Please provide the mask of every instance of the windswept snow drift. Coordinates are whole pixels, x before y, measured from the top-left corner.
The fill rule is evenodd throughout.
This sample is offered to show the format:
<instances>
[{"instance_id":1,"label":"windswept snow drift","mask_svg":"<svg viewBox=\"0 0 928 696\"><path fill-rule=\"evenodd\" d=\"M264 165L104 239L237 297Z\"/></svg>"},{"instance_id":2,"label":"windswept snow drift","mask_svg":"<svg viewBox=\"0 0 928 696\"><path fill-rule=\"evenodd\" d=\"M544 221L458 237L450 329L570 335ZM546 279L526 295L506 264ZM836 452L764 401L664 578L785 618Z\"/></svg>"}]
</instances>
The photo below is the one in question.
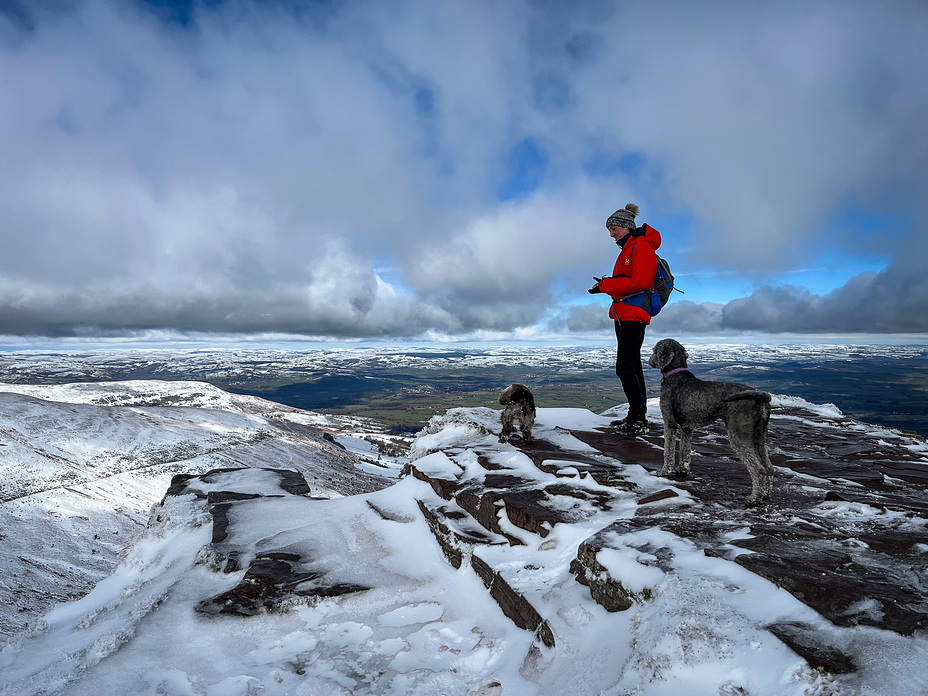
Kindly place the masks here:
<instances>
[{"instance_id":1,"label":"windswept snow drift","mask_svg":"<svg viewBox=\"0 0 928 696\"><path fill-rule=\"evenodd\" d=\"M0 597L0 638L24 629L29 621L60 601L81 596L114 569L119 551L144 528L150 507L162 498L174 473L198 474L217 468L238 466L294 469L302 473L318 496L341 496L383 488L398 474L398 466L370 466L324 437L321 428L335 429L325 416L300 411L252 397L234 396L205 383L137 381L120 383L31 386L0 384Z\"/></svg>"}]
</instances>

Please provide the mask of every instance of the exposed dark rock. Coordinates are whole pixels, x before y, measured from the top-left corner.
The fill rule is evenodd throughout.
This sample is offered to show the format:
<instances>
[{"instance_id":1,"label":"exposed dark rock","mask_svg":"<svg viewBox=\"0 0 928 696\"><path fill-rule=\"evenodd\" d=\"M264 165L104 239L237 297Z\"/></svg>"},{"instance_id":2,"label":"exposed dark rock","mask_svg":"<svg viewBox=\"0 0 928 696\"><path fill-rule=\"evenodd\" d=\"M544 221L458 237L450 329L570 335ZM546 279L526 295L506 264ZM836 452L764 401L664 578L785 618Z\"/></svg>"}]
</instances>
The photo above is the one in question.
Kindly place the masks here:
<instances>
[{"instance_id":1,"label":"exposed dark rock","mask_svg":"<svg viewBox=\"0 0 928 696\"><path fill-rule=\"evenodd\" d=\"M340 443L336 441L335 437L329 432L323 432L322 437L324 439L340 449L347 451L346 447Z\"/></svg>"},{"instance_id":2,"label":"exposed dark rock","mask_svg":"<svg viewBox=\"0 0 928 696\"><path fill-rule=\"evenodd\" d=\"M278 485L284 491L293 495L304 496L308 496L311 492L310 488L303 475L298 471L283 469L272 470L277 473L280 480Z\"/></svg>"},{"instance_id":3,"label":"exposed dark rock","mask_svg":"<svg viewBox=\"0 0 928 696\"><path fill-rule=\"evenodd\" d=\"M210 614L234 614L248 616L264 611L277 610L300 598L337 596L370 589L362 585L327 580L325 568L310 567L299 554L284 550L262 552L250 561L242 579L236 587L196 607L198 612ZM192 494L206 501L213 522L211 544L201 552L198 561L217 571L228 573L241 571L243 550L229 544L230 511L236 504L263 497L306 496L311 490L300 472L277 469L262 469L274 474L278 493L265 490L253 493L223 490L224 478L229 474L236 474L244 469L217 469L200 476L175 476L167 495L179 495Z\"/></svg>"},{"instance_id":4,"label":"exposed dark rock","mask_svg":"<svg viewBox=\"0 0 928 696\"><path fill-rule=\"evenodd\" d=\"M229 511L234 503L259 498L262 494L215 490L202 491L203 487L220 486L224 475L245 470L241 468L226 468L212 470L200 476L183 474L175 475L161 504L170 496L178 496L191 493L200 498L206 498L209 511L213 520L212 534L213 556L211 565L220 567L226 572L233 572L240 569L236 549L221 548L228 535ZM310 494L310 489L302 474L296 471L279 469L260 469L274 473L277 478L277 484L282 493L302 496Z\"/></svg>"},{"instance_id":5,"label":"exposed dark rock","mask_svg":"<svg viewBox=\"0 0 928 696\"><path fill-rule=\"evenodd\" d=\"M644 497L638 500L638 505L644 505L680 496L677 492L670 489L665 489L655 493Z\"/></svg>"},{"instance_id":6,"label":"exposed dark rock","mask_svg":"<svg viewBox=\"0 0 928 696\"><path fill-rule=\"evenodd\" d=\"M512 545L520 545L524 543L516 537L504 531L499 524L498 512L505 504L503 500L504 496L500 491L482 491L473 488L469 490L465 490L456 494L453 499L460 507L471 515L481 525L492 532L506 537Z\"/></svg>"},{"instance_id":7,"label":"exposed dark rock","mask_svg":"<svg viewBox=\"0 0 928 696\"><path fill-rule=\"evenodd\" d=\"M167 498L191 493L200 498L210 495L210 503L217 503L236 499L237 494L229 492L217 491L205 493L196 486L191 486L191 482L200 482L210 485L220 482L225 474L246 470L243 466L234 468L218 468L201 475L187 474L175 474L161 502L162 506ZM283 469L256 468L255 470L274 472L278 479L277 485L284 492L293 495L309 495L311 491L303 475L298 471ZM257 497L256 493L250 497Z\"/></svg>"},{"instance_id":8,"label":"exposed dark rock","mask_svg":"<svg viewBox=\"0 0 928 696\"><path fill-rule=\"evenodd\" d=\"M764 536L748 540L738 540L735 544L762 552L736 556L735 562L780 586L839 626L870 625L906 635L928 628L928 604L924 582L914 570L906 577L898 567L883 567L879 555L856 552L853 556L827 539L799 542Z\"/></svg>"},{"instance_id":9,"label":"exposed dark rock","mask_svg":"<svg viewBox=\"0 0 928 696\"><path fill-rule=\"evenodd\" d=\"M196 476L195 474L175 474L172 478L171 482L160 504L164 505L165 500L169 497L182 495L188 481Z\"/></svg>"},{"instance_id":10,"label":"exposed dark rock","mask_svg":"<svg viewBox=\"0 0 928 696\"><path fill-rule=\"evenodd\" d=\"M561 483L548 484L544 488L545 492L550 496L562 496L571 498L575 498L578 502L588 503L600 510L608 509L613 499L612 495L599 491L594 491L565 482Z\"/></svg>"},{"instance_id":11,"label":"exposed dark rock","mask_svg":"<svg viewBox=\"0 0 928 696\"><path fill-rule=\"evenodd\" d=\"M366 502L369 508L373 510L380 517L385 520L401 523L409 523L413 521L412 519L406 517L387 510L375 504L372 501L368 500Z\"/></svg>"},{"instance_id":12,"label":"exposed dark rock","mask_svg":"<svg viewBox=\"0 0 928 696\"><path fill-rule=\"evenodd\" d=\"M218 544L226 540L228 527L230 522L228 515L228 511L232 507L233 501L238 501L258 498L258 494L220 493L208 493L209 511L213 519L211 543Z\"/></svg>"},{"instance_id":13,"label":"exposed dark rock","mask_svg":"<svg viewBox=\"0 0 928 696\"><path fill-rule=\"evenodd\" d=\"M530 458L538 469L546 473L560 476L568 467L574 469L581 477L589 476L602 485L618 488L628 488L632 485L620 476L620 472L614 461L606 462L595 459L586 454L564 450L549 442L537 438L529 445L519 449ZM572 432L573 435L578 436L578 432ZM591 434L583 432L584 437Z\"/></svg>"},{"instance_id":14,"label":"exposed dark rock","mask_svg":"<svg viewBox=\"0 0 928 696\"><path fill-rule=\"evenodd\" d=\"M451 500L454 492L457 486L457 479L448 479L430 475L417 468L413 462L410 466L410 470L413 476L418 479L428 483L433 489L435 493L446 500Z\"/></svg>"},{"instance_id":15,"label":"exposed dark rock","mask_svg":"<svg viewBox=\"0 0 928 696\"><path fill-rule=\"evenodd\" d=\"M829 644L808 625L795 622L784 622L767 626L766 628L810 664L814 668L830 674L846 674L858 670L854 659Z\"/></svg>"},{"instance_id":16,"label":"exposed dark rock","mask_svg":"<svg viewBox=\"0 0 928 696\"><path fill-rule=\"evenodd\" d=\"M472 567L488 589L490 594L500 607L504 614L509 618L520 628L531 631L548 647L555 647L555 637L547 621L543 619L536 609L527 601L523 595L514 590L501 574L476 555L471 558Z\"/></svg>"},{"instance_id":17,"label":"exposed dark rock","mask_svg":"<svg viewBox=\"0 0 928 696\"><path fill-rule=\"evenodd\" d=\"M626 464L637 464L649 469L659 469L663 462L663 437L651 435L637 438L618 435L610 430L597 429L590 431L583 431L571 430L570 433L579 440L595 448L607 456L618 460Z\"/></svg>"},{"instance_id":18,"label":"exposed dark rock","mask_svg":"<svg viewBox=\"0 0 928 696\"><path fill-rule=\"evenodd\" d=\"M418 506L444 554L453 567L460 568L466 555L470 555L475 545L492 545L507 544L509 540L502 536L490 533L475 523L472 517L460 510L451 509L447 506L432 506L420 500Z\"/></svg>"},{"instance_id":19,"label":"exposed dark rock","mask_svg":"<svg viewBox=\"0 0 928 696\"><path fill-rule=\"evenodd\" d=\"M846 430L830 421L824 428L809 422L815 416L802 410L777 409L771 422L770 447L778 466L772 503L758 510L744 510L737 490L748 491L749 480L744 466L735 460L728 448L723 425L717 423L696 434L691 479L678 485L692 493L694 506L667 508L641 505L633 519L622 522L629 530L654 525L697 543L707 554L731 559L785 589L839 626L871 625L905 634L928 627L928 572L915 544L925 543L925 524L909 524L908 515L924 514L928 493L922 483L928 475L927 459L891 433L872 434L848 422ZM609 440L608 434L574 433L578 438L625 461L634 461L619 442ZM831 513L826 504L867 505L879 514ZM726 531L747 527L751 538L725 541ZM661 461L635 461L655 469ZM750 554L737 553L736 547L752 550ZM886 511L902 512L906 516L890 515Z\"/></svg>"},{"instance_id":20,"label":"exposed dark rock","mask_svg":"<svg viewBox=\"0 0 928 696\"><path fill-rule=\"evenodd\" d=\"M304 567L298 554L279 551L260 554L251 562L244 576L237 586L208 601L201 602L195 609L199 612L209 614L230 614L250 617L263 611L274 611L287 606L294 597L332 597L366 590L371 588L348 583L335 583L313 582L324 579L325 571L300 569Z\"/></svg>"},{"instance_id":21,"label":"exposed dark rock","mask_svg":"<svg viewBox=\"0 0 928 696\"><path fill-rule=\"evenodd\" d=\"M632 595L616 580L610 576L606 568L600 564L596 557L601 548L602 537L598 535L581 544L578 549L577 558L570 563L570 570L576 577L578 582L589 587L592 598L610 612L624 611L632 606Z\"/></svg>"},{"instance_id":22,"label":"exposed dark rock","mask_svg":"<svg viewBox=\"0 0 928 696\"><path fill-rule=\"evenodd\" d=\"M427 506L421 501L417 501L420 509L432 533L446 558L453 567L457 569L461 568L463 561L463 553L460 547L449 528L443 522L442 518L432 509Z\"/></svg>"},{"instance_id":23,"label":"exposed dark rock","mask_svg":"<svg viewBox=\"0 0 928 696\"><path fill-rule=\"evenodd\" d=\"M520 540L502 528L499 521L500 510L504 510L510 523L520 528L543 537L547 535L555 524L562 522L576 522L590 514L584 511L585 504L600 510L608 505L610 496L563 483L540 486L537 478L528 477L493 462L487 456L478 456L478 463L489 472L478 480L443 478L419 469L413 461L411 471L417 479L427 482L440 497L456 503L489 531L507 537L512 544L522 544ZM582 460L597 468L605 468L602 464L582 455L575 455L578 462ZM571 497L578 500L572 507L554 500L558 497ZM548 444L546 451L554 451L558 457L569 454ZM544 447L544 443L536 438L530 447Z\"/></svg>"},{"instance_id":24,"label":"exposed dark rock","mask_svg":"<svg viewBox=\"0 0 928 696\"><path fill-rule=\"evenodd\" d=\"M504 470L507 468L505 466L492 462L492 460L485 455L478 453L478 462L480 466L488 471L497 471Z\"/></svg>"}]
</instances>

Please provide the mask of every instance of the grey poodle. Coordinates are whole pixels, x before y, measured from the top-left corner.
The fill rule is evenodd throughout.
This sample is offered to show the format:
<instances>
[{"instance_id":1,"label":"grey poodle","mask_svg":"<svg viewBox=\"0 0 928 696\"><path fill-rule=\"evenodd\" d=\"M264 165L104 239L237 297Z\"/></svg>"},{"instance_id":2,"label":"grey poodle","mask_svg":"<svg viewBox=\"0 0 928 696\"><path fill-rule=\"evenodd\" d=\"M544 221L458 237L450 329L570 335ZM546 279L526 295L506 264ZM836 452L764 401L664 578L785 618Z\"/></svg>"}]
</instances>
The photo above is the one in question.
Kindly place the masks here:
<instances>
[{"instance_id":1,"label":"grey poodle","mask_svg":"<svg viewBox=\"0 0 928 696\"><path fill-rule=\"evenodd\" d=\"M664 423L664 463L659 476L685 477L689 473L692 434L695 428L703 427L721 418L726 424L730 444L741 461L746 465L752 481L752 492L747 502L749 506L759 505L770 498L773 469L766 448L766 435L770 412L771 395L742 384L700 380L687 369L688 354L683 346L674 339L663 339L656 343L648 363L652 367L661 370L663 377L661 385L660 405ZM680 464L676 466L675 447L678 428L681 434L681 449Z\"/></svg>"},{"instance_id":2,"label":"grey poodle","mask_svg":"<svg viewBox=\"0 0 928 696\"><path fill-rule=\"evenodd\" d=\"M499 398L499 404L506 406L501 415L502 430L498 442L506 442L514 432L514 421L519 419L523 445L532 442L532 430L536 414L536 410L533 395L529 388L520 384L512 384L502 392Z\"/></svg>"}]
</instances>

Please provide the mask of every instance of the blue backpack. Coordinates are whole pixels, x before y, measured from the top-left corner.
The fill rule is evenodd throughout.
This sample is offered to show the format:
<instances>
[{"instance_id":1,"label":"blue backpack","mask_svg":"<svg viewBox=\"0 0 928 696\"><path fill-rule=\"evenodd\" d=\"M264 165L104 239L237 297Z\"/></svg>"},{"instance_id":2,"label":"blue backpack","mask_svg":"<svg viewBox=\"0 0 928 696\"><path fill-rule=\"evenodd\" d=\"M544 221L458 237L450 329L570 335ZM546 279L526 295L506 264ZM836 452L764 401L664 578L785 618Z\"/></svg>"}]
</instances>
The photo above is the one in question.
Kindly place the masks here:
<instances>
[{"instance_id":1,"label":"blue backpack","mask_svg":"<svg viewBox=\"0 0 928 696\"><path fill-rule=\"evenodd\" d=\"M622 297L619 301L631 305L641 307L652 316L657 315L670 299L671 294L675 289L679 292L684 292L674 287L674 279L667 260L657 256L658 266L653 287Z\"/></svg>"}]
</instances>

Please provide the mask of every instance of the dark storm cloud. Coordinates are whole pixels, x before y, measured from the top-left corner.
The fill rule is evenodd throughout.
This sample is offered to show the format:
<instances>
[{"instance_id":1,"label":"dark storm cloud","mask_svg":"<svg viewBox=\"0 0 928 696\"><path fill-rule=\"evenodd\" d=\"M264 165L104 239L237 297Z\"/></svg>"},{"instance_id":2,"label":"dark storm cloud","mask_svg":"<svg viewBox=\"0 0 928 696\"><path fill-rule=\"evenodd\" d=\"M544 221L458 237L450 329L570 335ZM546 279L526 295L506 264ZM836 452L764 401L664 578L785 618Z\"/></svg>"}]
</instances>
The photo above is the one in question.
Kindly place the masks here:
<instances>
[{"instance_id":1,"label":"dark storm cloud","mask_svg":"<svg viewBox=\"0 0 928 696\"><path fill-rule=\"evenodd\" d=\"M859 274L839 289L825 295L817 295L800 286L762 287L747 297L736 299L726 304L702 303L674 299L652 322L650 331L664 335L679 333L725 333L756 332L781 333L928 333L928 278L922 270L906 271L897 265L878 273ZM550 330L575 332L604 331L611 327L604 307L599 305L576 306L552 322Z\"/></svg>"},{"instance_id":2,"label":"dark storm cloud","mask_svg":"<svg viewBox=\"0 0 928 696\"><path fill-rule=\"evenodd\" d=\"M712 303L695 303L691 301L674 299L652 322L649 331L662 334L687 333L715 333L721 329L723 305ZM600 332L607 334L613 330L613 322L608 315L608 307L600 303L570 307L549 321L548 330L557 333L577 333Z\"/></svg>"},{"instance_id":3,"label":"dark storm cloud","mask_svg":"<svg viewBox=\"0 0 928 696\"><path fill-rule=\"evenodd\" d=\"M606 332L612 329L613 321L608 317L607 309L600 305L580 305L567 308L559 313L549 321L548 326L549 330L555 333L567 333Z\"/></svg>"},{"instance_id":4,"label":"dark storm cloud","mask_svg":"<svg viewBox=\"0 0 928 696\"><path fill-rule=\"evenodd\" d=\"M505 331L534 325L559 312L554 287L577 287L611 267L615 252L602 227L605 215L631 199L691 221L698 245L667 237L664 253L681 264L753 276L799 268L824 250L878 252L893 260L886 269L821 298L792 288L768 288L723 307L675 301L660 317L667 327L820 331L858 317L878 331L925 325L928 310L911 289L922 291L921 270L908 259L926 220L928 142L920 136L928 116L928 63L922 57L928 14L923 3L590 3L472 2L324 3L324 11L297 3L182 2L182 13L130 1L6 3L0 13L0 69L9 98L0 102L5 164L0 170L0 333L61 335L146 329L231 332L268 331L359 336ZM835 224L850 203L861 211L904 216L912 227L892 239ZM592 309L561 310L564 331L605 325ZM393 268L388 281L374 269Z\"/></svg>"},{"instance_id":5,"label":"dark storm cloud","mask_svg":"<svg viewBox=\"0 0 928 696\"><path fill-rule=\"evenodd\" d=\"M734 300L724 307L721 325L724 329L808 333L821 332L928 333L928 284L924 272L905 274L892 267L883 272L862 274L854 278L841 288L824 296L813 295L805 289L790 286L760 289L747 298Z\"/></svg>"}]
</instances>

